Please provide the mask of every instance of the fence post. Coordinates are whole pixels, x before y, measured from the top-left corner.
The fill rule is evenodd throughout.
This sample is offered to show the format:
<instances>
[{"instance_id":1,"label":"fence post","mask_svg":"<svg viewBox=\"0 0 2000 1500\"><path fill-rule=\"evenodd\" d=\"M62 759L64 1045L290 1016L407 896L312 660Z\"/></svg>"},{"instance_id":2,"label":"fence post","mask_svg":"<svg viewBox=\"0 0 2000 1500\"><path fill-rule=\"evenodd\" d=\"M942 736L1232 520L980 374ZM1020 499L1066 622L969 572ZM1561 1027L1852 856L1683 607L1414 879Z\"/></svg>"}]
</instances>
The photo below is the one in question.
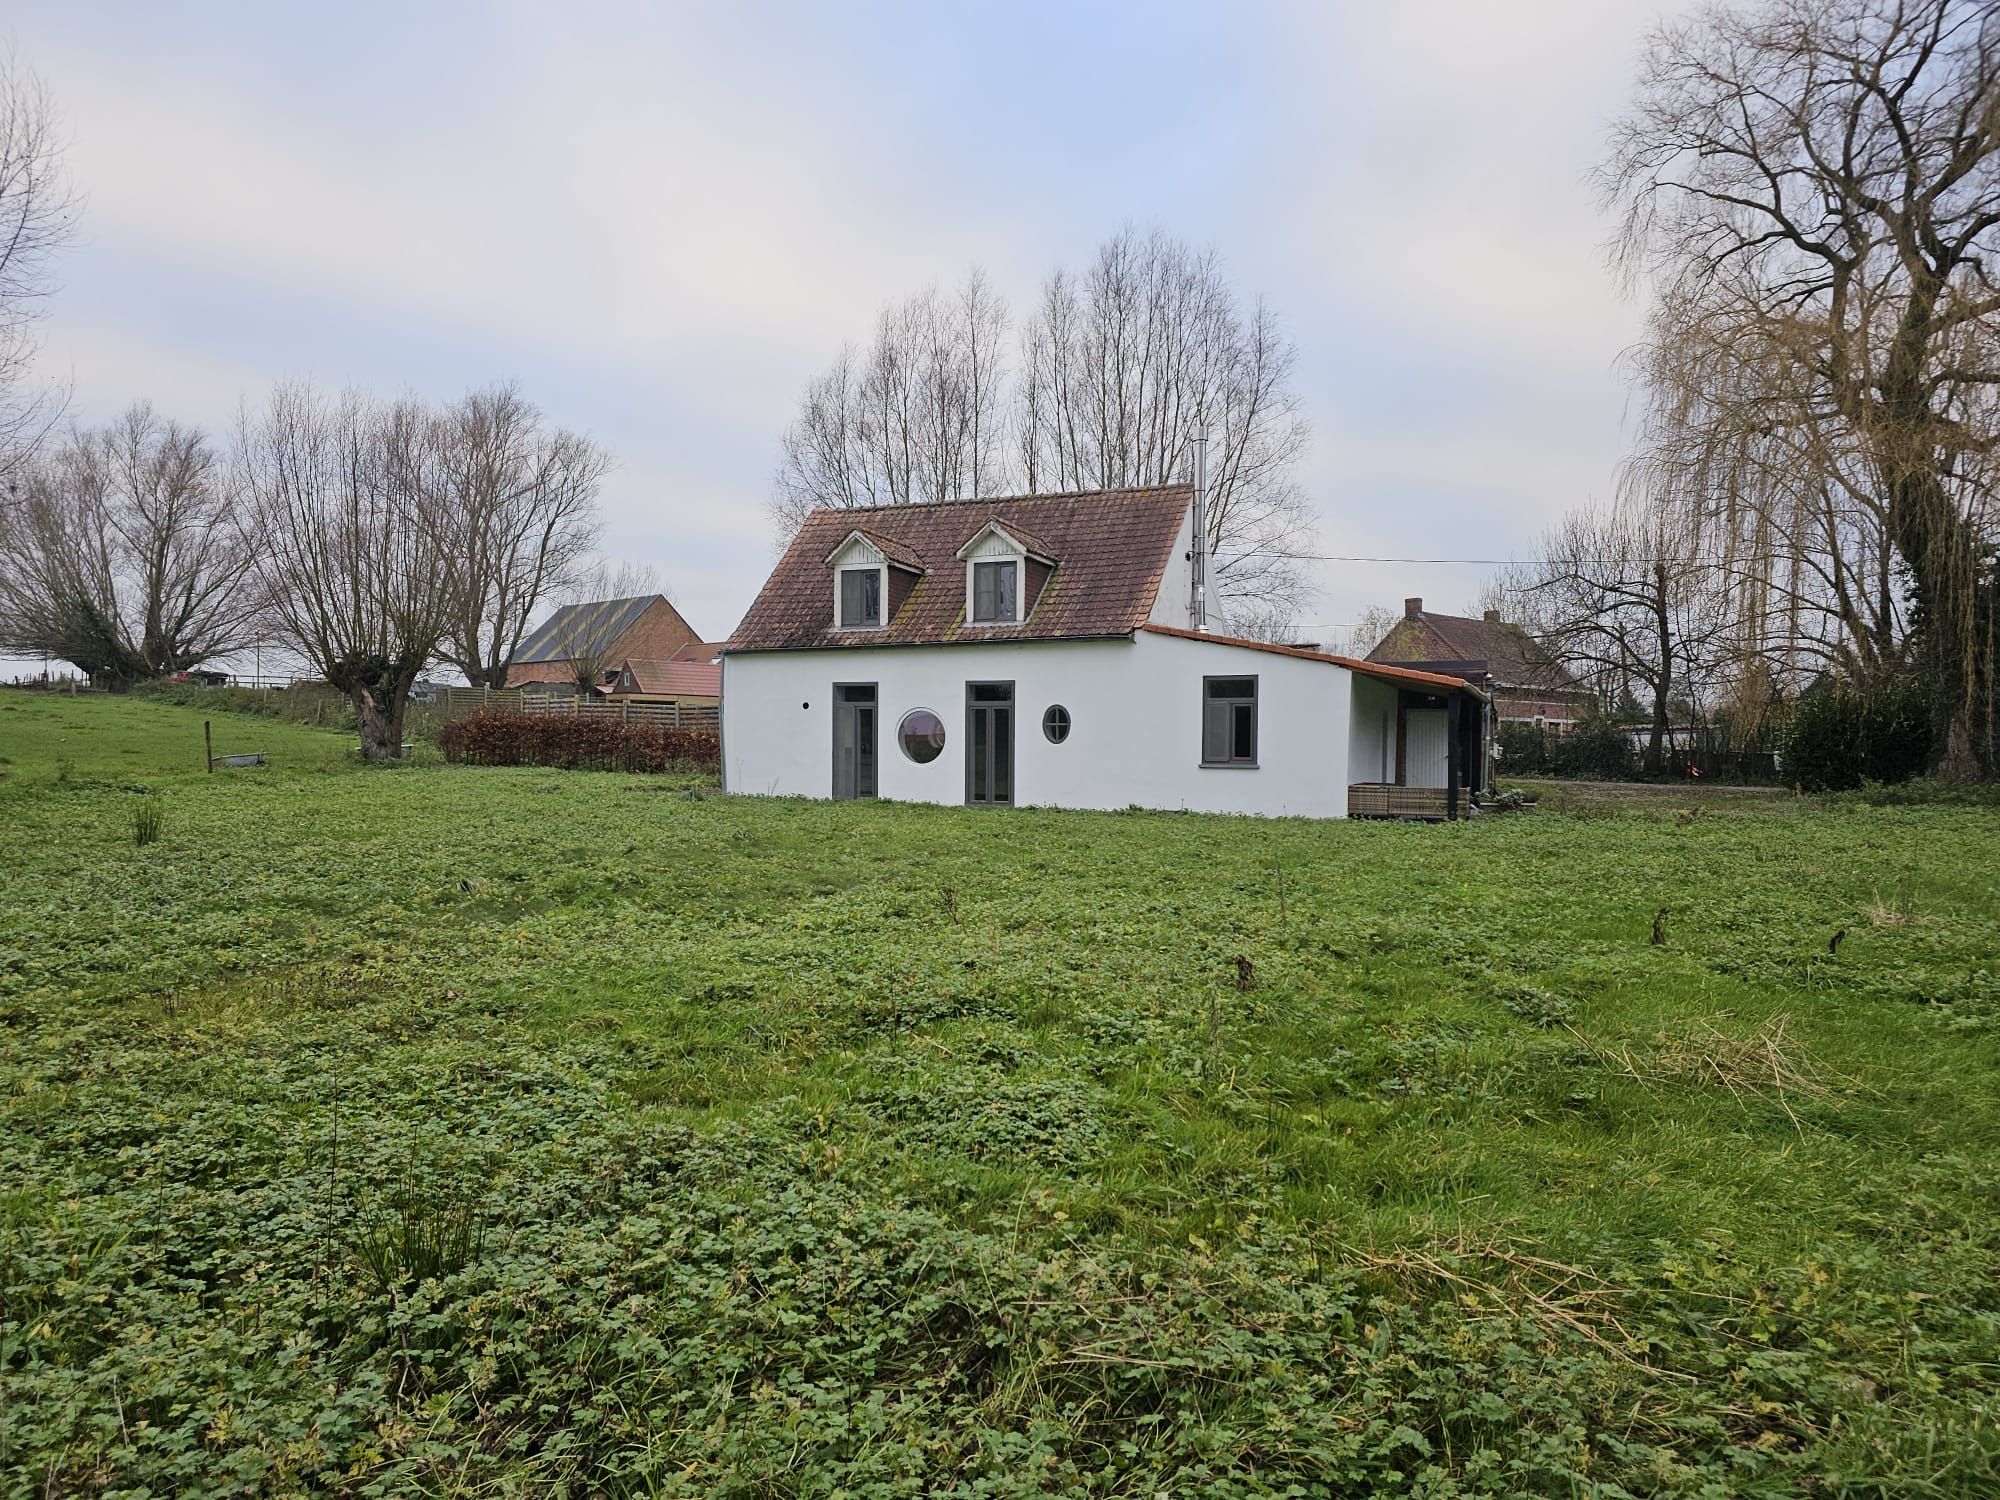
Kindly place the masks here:
<instances>
[{"instance_id":1,"label":"fence post","mask_svg":"<svg viewBox=\"0 0 2000 1500\"><path fill-rule=\"evenodd\" d=\"M631 704L629 699L621 699L621 724L629 725Z\"/></svg>"}]
</instances>

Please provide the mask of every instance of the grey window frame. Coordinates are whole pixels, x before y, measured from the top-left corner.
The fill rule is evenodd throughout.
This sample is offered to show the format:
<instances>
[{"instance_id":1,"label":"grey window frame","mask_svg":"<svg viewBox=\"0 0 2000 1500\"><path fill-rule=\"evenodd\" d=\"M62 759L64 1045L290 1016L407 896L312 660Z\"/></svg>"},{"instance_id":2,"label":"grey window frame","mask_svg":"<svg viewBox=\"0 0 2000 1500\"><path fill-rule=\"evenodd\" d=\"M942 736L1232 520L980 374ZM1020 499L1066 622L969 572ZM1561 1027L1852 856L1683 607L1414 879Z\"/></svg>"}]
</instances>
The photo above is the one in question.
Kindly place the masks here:
<instances>
[{"instance_id":1,"label":"grey window frame","mask_svg":"<svg viewBox=\"0 0 2000 1500\"><path fill-rule=\"evenodd\" d=\"M844 630L881 629L885 623L887 596L886 566L877 564L843 566L837 570L836 599L836 628ZM857 623L846 618L846 603L847 581L850 575L872 574L876 583L876 615L875 620Z\"/></svg>"},{"instance_id":2,"label":"grey window frame","mask_svg":"<svg viewBox=\"0 0 2000 1500\"><path fill-rule=\"evenodd\" d=\"M1020 618L1020 594L1022 583L1021 559L1010 557L999 558L975 559L972 564L972 596L968 601L968 620L974 624L1005 625L1018 623ZM979 610L980 581L983 570L1011 569L1013 593L1011 610L1003 614L980 615ZM992 595L996 610L999 603L1000 590L996 582ZM997 572L988 576L998 577Z\"/></svg>"},{"instance_id":3,"label":"grey window frame","mask_svg":"<svg viewBox=\"0 0 2000 1500\"><path fill-rule=\"evenodd\" d=\"M1060 745L1066 742L1075 725L1073 715L1064 704L1050 704L1044 710L1041 727L1045 738L1049 743ZM1058 713L1062 714L1062 733L1059 738L1052 731L1051 717Z\"/></svg>"},{"instance_id":4,"label":"grey window frame","mask_svg":"<svg viewBox=\"0 0 2000 1500\"><path fill-rule=\"evenodd\" d=\"M870 790L864 793L857 788L854 800L874 799L880 796L881 764L880 750L881 728L881 696L878 682L838 681L833 683L831 708L834 718L834 730L832 746L833 775L832 790L837 793L839 781L839 745L838 722L844 709L866 707L872 712L868 752L868 761L873 784ZM866 689L867 697L853 697L849 694Z\"/></svg>"},{"instance_id":5,"label":"grey window frame","mask_svg":"<svg viewBox=\"0 0 2000 1500\"><path fill-rule=\"evenodd\" d=\"M1200 713L1201 751L1200 765L1204 768L1231 769L1258 769L1261 744L1261 683L1259 673L1226 673L1205 675L1202 680ZM1211 705L1226 705L1227 716L1225 727L1230 755L1222 759L1211 758L1210 729ZM1250 710L1250 753L1247 757L1235 755L1236 709L1247 702ZM1248 697L1214 698L1211 693L1211 683L1247 681L1252 686Z\"/></svg>"},{"instance_id":6,"label":"grey window frame","mask_svg":"<svg viewBox=\"0 0 2000 1500\"><path fill-rule=\"evenodd\" d=\"M1018 786L1018 710L1020 698L1016 679L969 679L964 684L965 719L965 741L964 764L966 806L1016 806ZM972 728L975 709L1004 706L1007 710L1007 759L1008 795L1004 802L989 798L977 801L972 798L975 735ZM1005 699L976 697L976 690L1006 688Z\"/></svg>"}]
</instances>

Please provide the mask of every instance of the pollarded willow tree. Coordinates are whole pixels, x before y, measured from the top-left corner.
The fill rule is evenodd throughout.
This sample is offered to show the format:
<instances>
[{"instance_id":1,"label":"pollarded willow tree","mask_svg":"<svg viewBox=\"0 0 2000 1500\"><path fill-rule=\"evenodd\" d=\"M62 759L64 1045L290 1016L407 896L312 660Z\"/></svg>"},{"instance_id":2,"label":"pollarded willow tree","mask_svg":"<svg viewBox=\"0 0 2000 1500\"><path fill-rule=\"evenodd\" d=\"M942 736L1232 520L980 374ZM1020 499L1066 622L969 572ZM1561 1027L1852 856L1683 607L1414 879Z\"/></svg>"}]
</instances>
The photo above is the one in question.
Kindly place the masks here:
<instances>
[{"instance_id":1,"label":"pollarded willow tree","mask_svg":"<svg viewBox=\"0 0 2000 1500\"><path fill-rule=\"evenodd\" d=\"M1017 489L1030 494L1167 483L1187 479L1191 438L1210 438L1210 543L1215 594L1232 629L1279 634L1311 595L1304 564L1314 547L1314 516L1295 474L1309 435L1291 384L1296 353L1269 308L1242 301L1215 256L1165 236L1125 230L1106 242L1083 272L1057 271L1048 278L1007 362L1008 310L976 272L949 297L932 291L886 312L866 350L845 350L833 368L810 384L785 439L772 510L787 537L811 509L965 499Z\"/></svg>"},{"instance_id":2,"label":"pollarded willow tree","mask_svg":"<svg viewBox=\"0 0 2000 1500\"><path fill-rule=\"evenodd\" d=\"M139 403L104 428L78 429L10 475L0 493L0 647L70 661L104 686L123 687L200 665L252 642L258 629L248 559L229 520L234 497L230 475L201 431L158 416L148 403Z\"/></svg>"},{"instance_id":3,"label":"pollarded willow tree","mask_svg":"<svg viewBox=\"0 0 2000 1500\"><path fill-rule=\"evenodd\" d=\"M2000 436L2000 266L2000 11L1976 0L1774 0L1747 8L1717 9L1658 31L1647 54L1635 105L1617 128L1601 185L1621 212L1624 264L1657 287L1662 404L1653 436L1667 474L1695 482L1697 513L1723 516L1747 549L1746 566L1774 581L1790 575L1778 546L1801 546L1805 591L1831 599L1858 653L1894 650L1894 594L1906 584L1913 653L1934 688L1934 765L1950 773L1996 770L1995 671L2000 595L1995 559L1995 465Z\"/></svg>"},{"instance_id":4,"label":"pollarded willow tree","mask_svg":"<svg viewBox=\"0 0 2000 1500\"><path fill-rule=\"evenodd\" d=\"M239 427L236 456L244 500L237 514L274 632L349 697L356 714L364 758L400 759L409 691L460 615L469 589L460 514L442 464L434 415L416 401L379 402L351 390L334 397L306 383L275 388L261 412L246 412Z\"/></svg>"}]
</instances>

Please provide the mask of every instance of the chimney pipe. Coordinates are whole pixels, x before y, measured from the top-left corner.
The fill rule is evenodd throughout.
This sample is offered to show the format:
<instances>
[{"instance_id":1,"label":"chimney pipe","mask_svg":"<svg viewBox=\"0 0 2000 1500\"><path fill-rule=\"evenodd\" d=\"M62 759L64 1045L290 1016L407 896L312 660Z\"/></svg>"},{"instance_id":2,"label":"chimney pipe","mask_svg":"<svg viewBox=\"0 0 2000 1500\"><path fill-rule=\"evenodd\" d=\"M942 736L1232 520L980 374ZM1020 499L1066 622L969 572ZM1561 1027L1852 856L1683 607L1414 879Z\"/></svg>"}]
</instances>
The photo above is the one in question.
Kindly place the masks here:
<instances>
[{"instance_id":1,"label":"chimney pipe","mask_svg":"<svg viewBox=\"0 0 2000 1500\"><path fill-rule=\"evenodd\" d=\"M1501 614L1499 610L1489 608L1484 611L1484 621L1487 623L1501 623Z\"/></svg>"},{"instance_id":2,"label":"chimney pipe","mask_svg":"<svg viewBox=\"0 0 2000 1500\"><path fill-rule=\"evenodd\" d=\"M1191 582L1189 609L1190 628L1198 632L1206 629L1206 592L1208 553L1208 541L1206 533L1207 489L1206 433L1192 438L1193 456Z\"/></svg>"},{"instance_id":3,"label":"chimney pipe","mask_svg":"<svg viewBox=\"0 0 2000 1500\"><path fill-rule=\"evenodd\" d=\"M1416 619L1423 613L1423 601L1421 597L1407 597L1404 602L1404 614L1406 619Z\"/></svg>"}]
</instances>

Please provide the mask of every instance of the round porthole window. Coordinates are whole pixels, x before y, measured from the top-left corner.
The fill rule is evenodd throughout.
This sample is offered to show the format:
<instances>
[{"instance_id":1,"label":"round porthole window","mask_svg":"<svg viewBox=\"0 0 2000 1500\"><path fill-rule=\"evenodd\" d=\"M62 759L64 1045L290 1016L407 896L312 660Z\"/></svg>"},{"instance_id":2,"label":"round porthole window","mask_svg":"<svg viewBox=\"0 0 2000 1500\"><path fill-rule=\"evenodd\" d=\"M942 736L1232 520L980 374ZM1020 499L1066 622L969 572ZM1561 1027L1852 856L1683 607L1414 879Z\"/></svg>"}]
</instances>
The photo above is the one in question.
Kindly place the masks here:
<instances>
[{"instance_id":1,"label":"round porthole window","mask_svg":"<svg viewBox=\"0 0 2000 1500\"><path fill-rule=\"evenodd\" d=\"M945 727L940 717L930 709L913 709L903 717L899 726L898 738L902 751L911 760L920 764L932 762L941 754L946 740Z\"/></svg>"},{"instance_id":2,"label":"round porthole window","mask_svg":"<svg viewBox=\"0 0 2000 1500\"><path fill-rule=\"evenodd\" d=\"M1047 739L1052 743L1060 744L1067 739L1071 728L1071 717L1067 708L1061 705L1053 705L1046 709L1042 719L1042 728Z\"/></svg>"}]
</instances>

